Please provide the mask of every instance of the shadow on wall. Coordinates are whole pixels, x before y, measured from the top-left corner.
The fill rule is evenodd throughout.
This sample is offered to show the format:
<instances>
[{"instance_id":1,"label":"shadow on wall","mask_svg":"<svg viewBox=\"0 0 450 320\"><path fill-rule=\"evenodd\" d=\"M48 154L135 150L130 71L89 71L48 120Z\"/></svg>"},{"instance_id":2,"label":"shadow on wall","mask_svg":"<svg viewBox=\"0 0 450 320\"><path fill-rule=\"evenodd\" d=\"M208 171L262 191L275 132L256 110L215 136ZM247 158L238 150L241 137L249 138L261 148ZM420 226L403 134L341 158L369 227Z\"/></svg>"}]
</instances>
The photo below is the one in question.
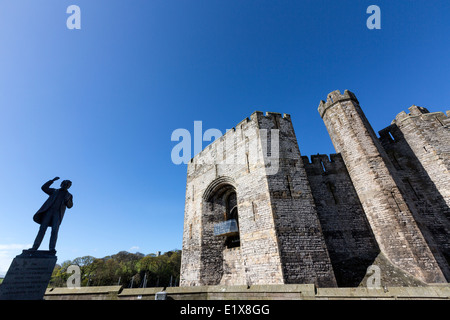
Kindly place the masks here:
<instances>
[{"instance_id":1,"label":"shadow on wall","mask_svg":"<svg viewBox=\"0 0 450 320\"><path fill-rule=\"evenodd\" d=\"M302 157L305 167L327 247L330 257L338 287L358 287L366 275L368 267L372 265L379 254L380 250L365 214L344 162L340 154L323 155L319 154L311 156L311 163L306 155Z\"/></svg>"},{"instance_id":2,"label":"shadow on wall","mask_svg":"<svg viewBox=\"0 0 450 320\"><path fill-rule=\"evenodd\" d=\"M325 240L337 282L339 287L351 287L366 286L367 275L367 269L373 265L380 267L382 285L391 286L422 286L426 284L392 265L386 257L381 253L371 228L342 158L340 154L322 155L311 155L311 163L307 157L302 157L310 184ZM420 229L443 271L448 268L449 249L448 236L448 218L449 210L445 201L401 134L400 130L388 134L395 129L391 126L380 132L382 144L394 165L388 165L397 181L400 189L412 211Z\"/></svg>"},{"instance_id":3,"label":"shadow on wall","mask_svg":"<svg viewBox=\"0 0 450 320\"><path fill-rule=\"evenodd\" d=\"M378 132L380 135L380 140L392 163L390 170L393 170L393 176L398 178L397 184L411 211L417 224L433 254L447 281L450 281L450 243L448 239L450 232L450 208L412 149L406 140L402 132L395 123ZM425 152L428 152L425 147Z\"/></svg>"}]
</instances>

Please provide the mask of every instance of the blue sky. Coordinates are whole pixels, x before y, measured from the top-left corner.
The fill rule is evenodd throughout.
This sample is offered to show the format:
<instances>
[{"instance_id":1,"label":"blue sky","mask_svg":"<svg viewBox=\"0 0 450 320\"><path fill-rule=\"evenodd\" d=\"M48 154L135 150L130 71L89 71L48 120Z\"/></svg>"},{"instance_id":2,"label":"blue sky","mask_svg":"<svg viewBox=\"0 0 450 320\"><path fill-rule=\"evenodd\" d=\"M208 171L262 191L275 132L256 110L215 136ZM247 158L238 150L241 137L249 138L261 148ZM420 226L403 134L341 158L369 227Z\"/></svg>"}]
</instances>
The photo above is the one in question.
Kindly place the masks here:
<instances>
[{"instance_id":1,"label":"blue sky","mask_svg":"<svg viewBox=\"0 0 450 320\"><path fill-rule=\"evenodd\" d=\"M194 121L202 121L203 129L216 128L224 132L256 110L291 114L302 155L335 152L316 107L332 91L349 89L356 94L367 117L376 131L390 124L395 115L414 104L426 107L431 111L446 111L450 104L450 29L448 1L320 0L147 0L143 1L29 0L1 0L0 8L0 275L6 271L12 258L32 243L39 227L31 218L47 197L39 188L43 183L56 176L73 181L74 207L66 212L57 246L58 262L86 255L101 257L123 250L146 253L181 248L184 208L186 165L173 165L170 154L175 144L170 138L174 129L183 128L193 132ZM73 3L81 8L81 30L68 30L66 8ZM368 30L366 8L373 3L381 8L381 30ZM48 234L42 243L42 250L48 247Z\"/></svg>"}]
</instances>

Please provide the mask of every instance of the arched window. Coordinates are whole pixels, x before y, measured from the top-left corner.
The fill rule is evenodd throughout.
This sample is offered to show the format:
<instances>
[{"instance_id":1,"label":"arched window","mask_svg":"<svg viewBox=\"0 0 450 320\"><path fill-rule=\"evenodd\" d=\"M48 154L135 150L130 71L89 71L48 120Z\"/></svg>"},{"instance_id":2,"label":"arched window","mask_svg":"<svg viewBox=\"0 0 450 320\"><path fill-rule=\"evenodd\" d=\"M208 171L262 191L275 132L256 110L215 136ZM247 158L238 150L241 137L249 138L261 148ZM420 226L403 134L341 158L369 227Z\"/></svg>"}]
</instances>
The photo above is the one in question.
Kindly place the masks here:
<instances>
[{"instance_id":1,"label":"arched window","mask_svg":"<svg viewBox=\"0 0 450 320\"><path fill-rule=\"evenodd\" d=\"M236 219L237 221L237 199L235 191L226 196L226 208L227 216L226 220L232 219Z\"/></svg>"},{"instance_id":2,"label":"arched window","mask_svg":"<svg viewBox=\"0 0 450 320\"><path fill-rule=\"evenodd\" d=\"M238 224L239 219L238 212L238 205L239 199L235 181L231 177L221 176L216 179L209 184L202 195L201 236L201 255L208 258L202 260L202 267L200 277L203 285L218 285L225 274L228 270L228 259L240 256L239 248L240 246L240 240ZM227 273L226 277L231 276Z\"/></svg>"},{"instance_id":3,"label":"arched window","mask_svg":"<svg viewBox=\"0 0 450 320\"><path fill-rule=\"evenodd\" d=\"M239 231L239 229L238 210L236 193L233 191L225 196L226 211L226 215L225 219L228 220L234 220ZM229 248L239 247L240 245L240 241L239 232L237 232L237 234L230 235L226 237L225 245Z\"/></svg>"}]
</instances>

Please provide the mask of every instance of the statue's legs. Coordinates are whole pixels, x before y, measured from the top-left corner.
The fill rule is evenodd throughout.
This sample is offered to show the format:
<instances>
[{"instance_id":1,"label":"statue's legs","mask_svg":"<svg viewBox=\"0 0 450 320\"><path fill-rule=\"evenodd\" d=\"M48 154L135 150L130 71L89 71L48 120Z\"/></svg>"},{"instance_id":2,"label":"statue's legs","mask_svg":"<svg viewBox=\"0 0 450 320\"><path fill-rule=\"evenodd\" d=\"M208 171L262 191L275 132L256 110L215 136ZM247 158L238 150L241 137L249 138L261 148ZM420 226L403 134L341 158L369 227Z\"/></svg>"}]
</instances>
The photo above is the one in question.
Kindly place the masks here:
<instances>
[{"instance_id":1,"label":"statue's legs","mask_svg":"<svg viewBox=\"0 0 450 320\"><path fill-rule=\"evenodd\" d=\"M44 237L47 229L51 223L52 230L50 239L49 250L55 250L57 238L59 227L59 215L55 212L56 213L50 212L46 212L41 223L39 230L31 250L37 250L41 244Z\"/></svg>"},{"instance_id":2,"label":"statue's legs","mask_svg":"<svg viewBox=\"0 0 450 320\"><path fill-rule=\"evenodd\" d=\"M55 250L57 238L58 237L59 225L60 225L59 216L58 214L54 214L53 216L52 223L52 228L49 246L49 249L50 251Z\"/></svg>"},{"instance_id":3,"label":"statue's legs","mask_svg":"<svg viewBox=\"0 0 450 320\"><path fill-rule=\"evenodd\" d=\"M45 221L48 214L47 213L44 219L41 223L38 233L35 239L34 243L32 247L33 250L37 250L39 247L44 237L46 231L48 227L48 221L46 224Z\"/></svg>"}]
</instances>

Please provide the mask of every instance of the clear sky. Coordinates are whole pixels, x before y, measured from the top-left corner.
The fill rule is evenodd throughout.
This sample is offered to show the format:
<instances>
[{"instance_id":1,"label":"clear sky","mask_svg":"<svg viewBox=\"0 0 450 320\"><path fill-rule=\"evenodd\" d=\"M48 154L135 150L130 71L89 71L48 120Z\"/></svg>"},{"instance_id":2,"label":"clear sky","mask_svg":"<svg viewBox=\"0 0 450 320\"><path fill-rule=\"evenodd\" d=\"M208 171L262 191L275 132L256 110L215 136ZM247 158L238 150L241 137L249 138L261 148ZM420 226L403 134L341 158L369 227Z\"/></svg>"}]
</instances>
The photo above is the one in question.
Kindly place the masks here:
<instances>
[{"instance_id":1,"label":"clear sky","mask_svg":"<svg viewBox=\"0 0 450 320\"><path fill-rule=\"evenodd\" d=\"M43 183L56 176L73 181L74 208L66 211L57 245L58 262L86 255L102 257L124 250L145 254L181 248L183 225L186 172L186 165L174 165L171 160L171 150L178 142L171 142L171 133L178 128L185 128L193 134L194 121L202 121L203 129L216 128L224 132L256 110L291 114L302 155L333 153L334 149L317 111L319 101L332 91L349 89L355 93L375 131L385 128L398 113L414 104L436 111L450 110L450 1L320 0L69 0L0 0L0 274L5 273L13 257L32 244L39 227L31 218L48 197L39 189ZM381 30L368 30L366 8L373 3L381 8ZM68 30L66 8L77 4L81 10L81 30ZM41 248L48 249L49 229Z\"/></svg>"}]
</instances>

